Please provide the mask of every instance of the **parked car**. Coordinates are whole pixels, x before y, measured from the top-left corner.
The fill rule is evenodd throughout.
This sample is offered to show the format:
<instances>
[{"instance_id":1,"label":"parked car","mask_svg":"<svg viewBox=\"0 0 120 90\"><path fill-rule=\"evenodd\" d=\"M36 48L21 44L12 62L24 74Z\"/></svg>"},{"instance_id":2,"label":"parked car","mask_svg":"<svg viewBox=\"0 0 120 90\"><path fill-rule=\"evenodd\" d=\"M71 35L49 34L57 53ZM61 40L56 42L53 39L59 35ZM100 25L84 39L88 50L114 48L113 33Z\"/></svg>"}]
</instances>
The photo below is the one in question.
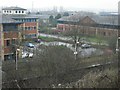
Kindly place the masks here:
<instances>
[{"instance_id":1,"label":"parked car","mask_svg":"<svg viewBox=\"0 0 120 90\"><path fill-rule=\"evenodd\" d=\"M25 43L26 46L32 48L34 48L34 44L30 43Z\"/></svg>"},{"instance_id":2,"label":"parked car","mask_svg":"<svg viewBox=\"0 0 120 90\"><path fill-rule=\"evenodd\" d=\"M92 46L88 44L83 44L82 43L81 48L90 48Z\"/></svg>"},{"instance_id":3,"label":"parked car","mask_svg":"<svg viewBox=\"0 0 120 90\"><path fill-rule=\"evenodd\" d=\"M28 52L22 52L22 58L27 58L28 56Z\"/></svg>"},{"instance_id":4,"label":"parked car","mask_svg":"<svg viewBox=\"0 0 120 90\"><path fill-rule=\"evenodd\" d=\"M28 53L28 57L32 58L33 57L33 53Z\"/></svg>"},{"instance_id":5,"label":"parked car","mask_svg":"<svg viewBox=\"0 0 120 90\"><path fill-rule=\"evenodd\" d=\"M40 43L41 41L41 39L35 39L35 42Z\"/></svg>"}]
</instances>

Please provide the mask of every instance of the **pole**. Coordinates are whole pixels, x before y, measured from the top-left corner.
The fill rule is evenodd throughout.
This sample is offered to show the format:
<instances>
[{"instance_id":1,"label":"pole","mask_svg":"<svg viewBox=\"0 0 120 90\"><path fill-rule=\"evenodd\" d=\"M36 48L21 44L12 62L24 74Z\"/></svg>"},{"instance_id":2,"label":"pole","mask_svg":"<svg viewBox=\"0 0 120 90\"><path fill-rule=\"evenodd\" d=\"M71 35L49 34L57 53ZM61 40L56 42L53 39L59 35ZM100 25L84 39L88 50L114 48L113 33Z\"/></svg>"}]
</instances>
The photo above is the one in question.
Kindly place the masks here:
<instances>
[{"instance_id":1,"label":"pole","mask_svg":"<svg viewBox=\"0 0 120 90\"><path fill-rule=\"evenodd\" d=\"M17 66L18 68L17 61L17 49L16 51L16 63L15 61L16 65L16 71L18 69Z\"/></svg>"},{"instance_id":2,"label":"pole","mask_svg":"<svg viewBox=\"0 0 120 90\"><path fill-rule=\"evenodd\" d=\"M75 59L76 61L77 53L77 44L75 42Z\"/></svg>"}]
</instances>

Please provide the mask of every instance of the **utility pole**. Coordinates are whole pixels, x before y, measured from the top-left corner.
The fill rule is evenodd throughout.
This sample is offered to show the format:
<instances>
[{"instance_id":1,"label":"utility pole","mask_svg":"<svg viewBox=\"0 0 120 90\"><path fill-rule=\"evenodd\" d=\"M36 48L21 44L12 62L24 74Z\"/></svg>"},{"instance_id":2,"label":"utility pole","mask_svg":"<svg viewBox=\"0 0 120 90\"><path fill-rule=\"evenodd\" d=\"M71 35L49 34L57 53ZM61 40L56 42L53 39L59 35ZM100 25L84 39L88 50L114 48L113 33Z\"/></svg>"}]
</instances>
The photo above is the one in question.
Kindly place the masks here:
<instances>
[{"instance_id":1,"label":"utility pole","mask_svg":"<svg viewBox=\"0 0 120 90\"><path fill-rule=\"evenodd\" d=\"M77 58L77 53L78 55L77 47L79 43L78 36L76 36L75 41L75 49L74 53L75 57L75 61Z\"/></svg>"},{"instance_id":2,"label":"utility pole","mask_svg":"<svg viewBox=\"0 0 120 90\"><path fill-rule=\"evenodd\" d=\"M16 49L16 60L15 62L16 66L16 70L18 70L18 54L17 56L18 52L17 54L18 51L19 53L20 49Z\"/></svg>"}]
</instances>

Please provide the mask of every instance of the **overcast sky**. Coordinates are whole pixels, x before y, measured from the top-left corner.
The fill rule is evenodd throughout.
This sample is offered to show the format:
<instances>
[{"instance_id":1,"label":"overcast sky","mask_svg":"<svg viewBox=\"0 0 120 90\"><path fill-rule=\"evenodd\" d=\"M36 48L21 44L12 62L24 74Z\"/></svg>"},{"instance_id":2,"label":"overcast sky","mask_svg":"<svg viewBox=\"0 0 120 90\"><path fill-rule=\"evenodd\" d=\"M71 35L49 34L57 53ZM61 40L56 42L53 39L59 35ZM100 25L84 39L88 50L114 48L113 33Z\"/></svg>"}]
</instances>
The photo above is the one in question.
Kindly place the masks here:
<instances>
[{"instance_id":1,"label":"overcast sky","mask_svg":"<svg viewBox=\"0 0 120 90\"><path fill-rule=\"evenodd\" d=\"M116 10L117 12L118 4L119 0L0 0L0 7L3 7L16 6L22 7L27 9L31 9L33 5L34 10L36 8L46 9L44 8L51 8L55 6L59 7L61 6L65 9L69 9L67 8L74 9L86 9L91 10L89 9L94 10L112 10L110 11Z\"/></svg>"}]
</instances>

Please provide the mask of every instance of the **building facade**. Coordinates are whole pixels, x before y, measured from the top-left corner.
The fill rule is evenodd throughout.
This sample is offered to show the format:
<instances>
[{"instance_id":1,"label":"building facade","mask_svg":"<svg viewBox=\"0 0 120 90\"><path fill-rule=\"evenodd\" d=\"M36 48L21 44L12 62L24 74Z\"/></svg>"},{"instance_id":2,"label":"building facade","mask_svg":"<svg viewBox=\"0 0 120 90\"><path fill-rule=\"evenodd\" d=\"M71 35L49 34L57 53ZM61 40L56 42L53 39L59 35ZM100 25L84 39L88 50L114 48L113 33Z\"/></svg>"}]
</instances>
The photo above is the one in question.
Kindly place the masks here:
<instances>
[{"instance_id":1,"label":"building facade","mask_svg":"<svg viewBox=\"0 0 120 90\"><path fill-rule=\"evenodd\" d=\"M3 29L4 35L3 33L4 39L4 60L14 60L15 59L16 49L19 48L19 43L20 39L19 41L20 36L19 27L18 29L19 25L20 24L22 23L17 23L13 22L15 23L4 23L3 25Z\"/></svg>"},{"instance_id":2,"label":"building facade","mask_svg":"<svg viewBox=\"0 0 120 90\"><path fill-rule=\"evenodd\" d=\"M2 44L3 45L0 45L4 47L1 47L2 51L2 55L0 54L2 56L2 60L6 61L7 60L15 60L16 56L16 51L19 47L20 50L21 48L20 44L23 39L32 39L32 40L38 37L37 35L38 31L38 18L35 18L37 17L27 15L26 11L27 10L22 8L16 7L7 7L9 8L4 8L2 9L2 13L1 18L2 16L1 22L1 26L0 26L2 31L0 32L1 36L3 36L1 40ZM22 51L21 49L20 53Z\"/></svg>"},{"instance_id":3,"label":"building facade","mask_svg":"<svg viewBox=\"0 0 120 90\"><path fill-rule=\"evenodd\" d=\"M2 34L3 27L1 22L0 25L0 60L3 60L4 59L3 54L4 53L3 46L3 32Z\"/></svg>"},{"instance_id":4,"label":"building facade","mask_svg":"<svg viewBox=\"0 0 120 90\"><path fill-rule=\"evenodd\" d=\"M20 16L22 17L13 17L14 20L19 21L24 23L20 25L22 37L24 39L34 39L38 37L37 34L38 36L38 18L34 17L24 16L25 17Z\"/></svg>"},{"instance_id":5,"label":"building facade","mask_svg":"<svg viewBox=\"0 0 120 90\"><path fill-rule=\"evenodd\" d=\"M7 15L25 15L27 12L27 10L19 7L7 7L2 9L2 14Z\"/></svg>"},{"instance_id":6,"label":"building facade","mask_svg":"<svg viewBox=\"0 0 120 90\"><path fill-rule=\"evenodd\" d=\"M94 19L88 16L84 16L80 17L82 16L76 17L70 16L68 17L66 18L68 19L63 18L59 19L58 22L57 28L58 30L62 30L64 32L70 30L71 30L75 27L79 30L80 34L85 35L97 36L112 37L117 36L118 32L118 25L115 24L115 22L114 20L114 24L109 23L107 22L105 23L103 22L108 20L103 19L105 20L100 22L97 22L100 20L96 20L99 19L99 18Z\"/></svg>"}]
</instances>

